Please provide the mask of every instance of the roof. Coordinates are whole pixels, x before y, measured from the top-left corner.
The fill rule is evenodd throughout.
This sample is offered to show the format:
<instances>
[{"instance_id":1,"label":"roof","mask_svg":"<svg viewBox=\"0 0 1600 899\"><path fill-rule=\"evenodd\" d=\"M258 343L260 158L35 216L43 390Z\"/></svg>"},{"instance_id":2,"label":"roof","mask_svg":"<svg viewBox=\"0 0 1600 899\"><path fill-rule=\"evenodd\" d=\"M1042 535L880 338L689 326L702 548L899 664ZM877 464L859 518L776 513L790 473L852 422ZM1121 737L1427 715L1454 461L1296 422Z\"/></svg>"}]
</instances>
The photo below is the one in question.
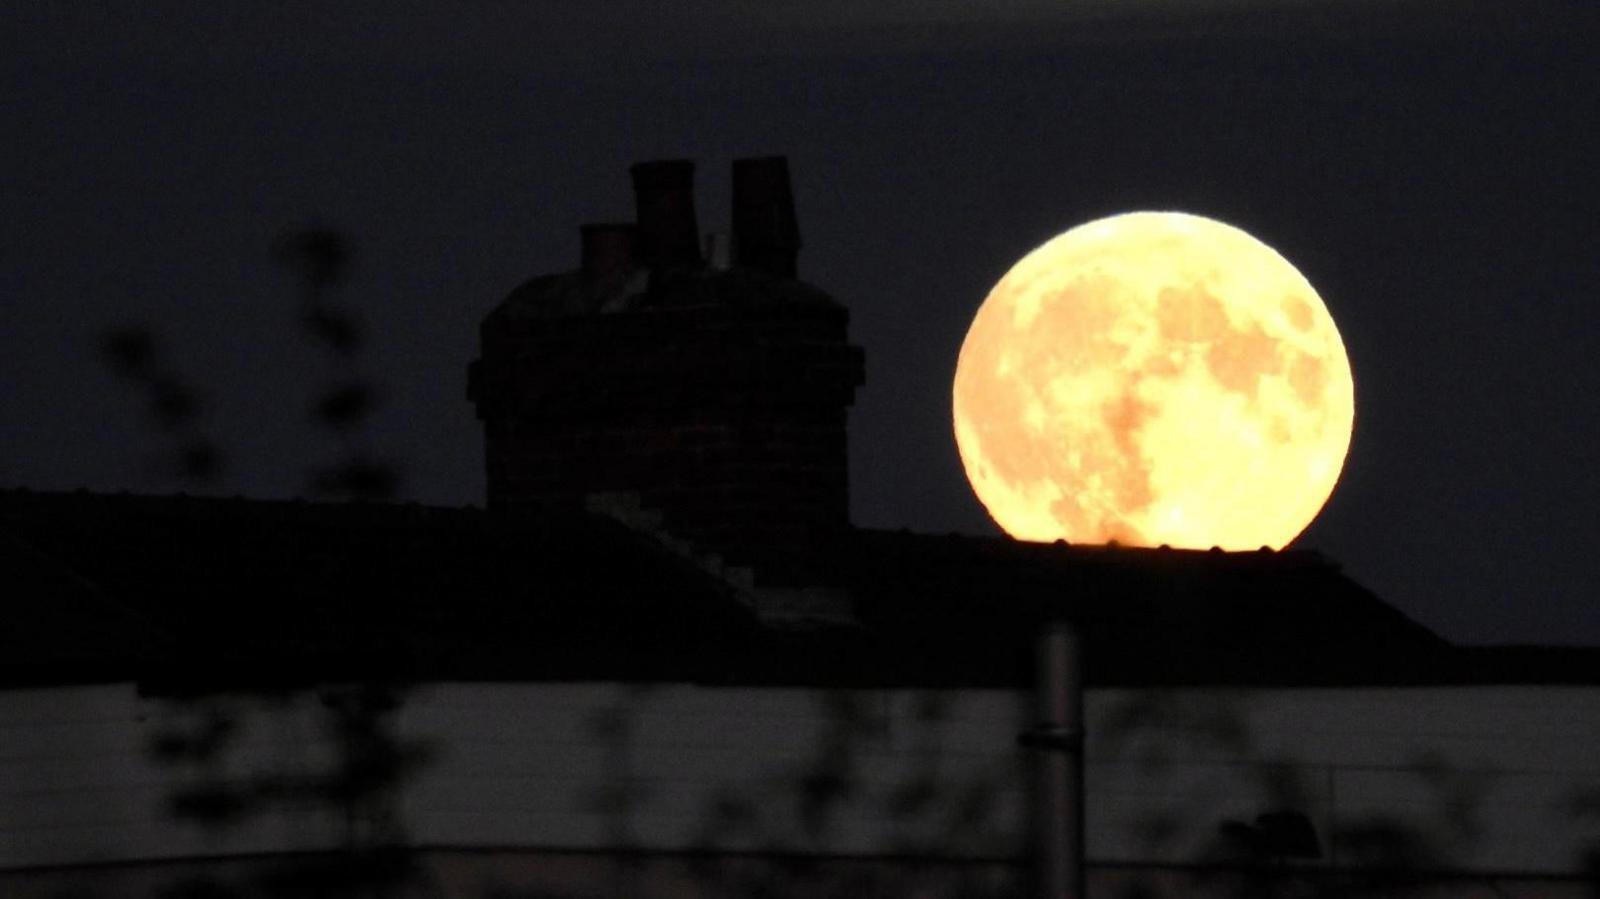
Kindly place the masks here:
<instances>
[{"instance_id":1,"label":"roof","mask_svg":"<svg viewBox=\"0 0 1600 899\"><path fill-rule=\"evenodd\" d=\"M0 491L0 572L12 609L0 638L0 686L137 680L149 690L180 691L229 686L283 687L343 680L604 680L841 687L1024 687L1032 681L1031 644L1042 622L1065 615L1082 623L1090 685L1212 685L1289 686L1600 682L1597 650L1457 648L1391 608L1313 551L1226 553L1034 544L993 537L943 536L856 529L817 551L818 588L851 612L844 618L776 621L759 615L750 588L622 522L600 514L507 512L403 505Z\"/></svg>"},{"instance_id":2,"label":"roof","mask_svg":"<svg viewBox=\"0 0 1600 899\"><path fill-rule=\"evenodd\" d=\"M860 611L864 621L908 648L919 644L928 663L971 668L954 677L971 682L1000 667L1001 659L983 651L968 661L978 634L989 644L1028 644L1042 619L1063 615L1080 622L1089 681L1122 685L1203 684L1340 684L1405 682L1427 677L1450 648L1446 642L1376 598L1315 552L1221 552L1026 543L1005 538L929 537L910 534L863 533L853 551L855 589L881 599Z\"/></svg>"},{"instance_id":3,"label":"roof","mask_svg":"<svg viewBox=\"0 0 1600 899\"><path fill-rule=\"evenodd\" d=\"M0 493L0 523L8 580L21 583L1 648L0 677L14 684L134 678L179 687L217 682L287 684L380 676L401 678L638 679L697 673L677 648L689 641L739 640L758 627L752 614L682 561L661 553L621 526L595 516L494 517L477 510L370 504L323 504L175 497Z\"/></svg>"}]
</instances>

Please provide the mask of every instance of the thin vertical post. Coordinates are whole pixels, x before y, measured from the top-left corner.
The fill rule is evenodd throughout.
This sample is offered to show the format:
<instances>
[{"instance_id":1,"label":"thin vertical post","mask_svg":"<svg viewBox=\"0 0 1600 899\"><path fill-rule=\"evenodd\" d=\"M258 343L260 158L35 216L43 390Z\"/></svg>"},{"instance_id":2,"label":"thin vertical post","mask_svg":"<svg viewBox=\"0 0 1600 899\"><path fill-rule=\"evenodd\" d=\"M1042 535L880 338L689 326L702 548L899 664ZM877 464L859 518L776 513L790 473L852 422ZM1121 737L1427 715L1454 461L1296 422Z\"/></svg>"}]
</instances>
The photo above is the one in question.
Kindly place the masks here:
<instances>
[{"instance_id":1,"label":"thin vertical post","mask_svg":"<svg viewBox=\"0 0 1600 899\"><path fill-rule=\"evenodd\" d=\"M1037 887L1039 899L1082 899L1085 895L1084 852L1083 709L1082 647L1078 629L1066 620L1056 620L1045 626L1037 641L1037 726L1021 738L1024 744L1037 750L1035 796L1037 847Z\"/></svg>"}]
</instances>

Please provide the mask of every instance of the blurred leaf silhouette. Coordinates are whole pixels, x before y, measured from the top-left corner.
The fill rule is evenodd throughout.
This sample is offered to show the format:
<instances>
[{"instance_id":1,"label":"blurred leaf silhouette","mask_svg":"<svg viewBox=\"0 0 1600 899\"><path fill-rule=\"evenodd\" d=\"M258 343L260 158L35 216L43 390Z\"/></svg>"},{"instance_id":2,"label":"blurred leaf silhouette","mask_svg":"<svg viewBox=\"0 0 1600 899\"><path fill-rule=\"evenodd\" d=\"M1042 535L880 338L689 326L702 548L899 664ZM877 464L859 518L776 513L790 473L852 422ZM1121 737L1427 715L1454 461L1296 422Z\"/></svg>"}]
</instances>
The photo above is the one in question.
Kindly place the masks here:
<instances>
[{"instance_id":1,"label":"blurred leaf silhouette","mask_svg":"<svg viewBox=\"0 0 1600 899\"><path fill-rule=\"evenodd\" d=\"M180 772L181 778L166 795L168 810L176 818L216 831L232 829L273 810L323 809L336 812L344 825L343 849L332 854L291 861L237 883L204 876L188 876L151 895L171 897L383 895L415 872L395 800L399 786L428 759L424 747L395 735L392 718L404 699L398 688L371 683L325 691L320 716L335 753L319 770L272 769L241 774L230 759L240 748L242 697L208 693L214 685L196 684L197 694L172 701L179 720L153 735L148 748L154 758ZM329 353L340 370L311 403L312 422L339 436L344 446L341 460L309 471L308 489L316 494L351 499L387 500L397 492L400 478L393 465L377 460L356 442L355 433L378 404L378 390L351 372L352 361L362 347L363 333L353 313L328 305L329 292L347 280L352 252L347 237L331 229L315 227L286 232L273 244L275 258L298 272L302 294L298 322L306 337ZM99 354L112 373L141 391L150 427L172 441L173 471L186 481L213 481L223 470L224 451L198 427L205 407L200 394L165 360L162 345L151 328L135 324L110 327L99 336Z\"/></svg>"},{"instance_id":2,"label":"blurred leaf silhouette","mask_svg":"<svg viewBox=\"0 0 1600 899\"><path fill-rule=\"evenodd\" d=\"M205 881L204 889L220 891L194 895L382 895L386 888L403 882L417 871L398 812L398 789L431 757L427 746L400 737L394 732L393 715L403 706L404 693L395 686L367 683L323 690L318 706L324 730L336 752L322 768L310 771L277 768L245 775L231 774L226 754L236 746L244 712L238 699L203 695L172 701L184 723L159 731L148 746L152 756L189 774L166 798L173 816L210 829L227 830L275 810L322 809L337 815L343 826L343 842L338 852L296 860L270 868L260 879L259 890L244 890L216 881ZM174 896L200 881L181 881L172 888Z\"/></svg>"},{"instance_id":3,"label":"blurred leaf silhouette","mask_svg":"<svg viewBox=\"0 0 1600 899\"><path fill-rule=\"evenodd\" d=\"M363 331L352 312L330 306L327 295L347 280L353 253L350 240L343 233L319 225L283 232L273 243L273 257L298 273L302 289L299 323L314 343L329 351L340 369L331 383L315 396L310 407L312 422L337 435L343 445L341 461L309 469L307 490L318 496L359 500L387 500L397 495L402 480L394 464L379 460L359 442L359 431L378 406L379 393L371 383L355 375L352 365L363 344ZM164 468L186 482L209 485L224 474L225 453L199 426L205 403L190 381L165 364L158 339L148 326L125 324L106 329L99 338L99 353L110 370L142 392L151 427L175 440Z\"/></svg>"},{"instance_id":4,"label":"blurred leaf silhouette","mask_svg":"<svg viewBox=\"0 0 1600 899\"><path fill-rule=\"evenodd\" d=\"M203 432L199 424L202 403L198 394L181 375L164 366L157 339L147 327L124 325L108 329L100 336L100 355L113 373L143 393L150 423L159 432L172 436L178 443L168 451L171 462L161 465L186 482L209 483L219 478L223 470L223 453Z\"/></svg>"},{"instance_id":5,"label":"blurred leaf silhouette","mask_svg":"<svg viewBox=\"0 0 1600 899\"><path fill-rule=\"evenodd\" d=\"M312 340L330 352L341 369L331 384L323 389L311 404L312 421L338 435L343 444L343 461L310 470L308 487L315 495L356 500L387 500L398 492L401 480L398 471L392 464L375 459L359 444L358 433L378 404L378 393L370 383L354 374L354 364L364 342L362 329L353 313L329 305L328 294L347 280L353 251L351 242L345 234L317 224L282 233L274 243L274 255L280 263L298 272L302 286L300 323Z\"/></svg>"},{"instance_id":6,"label":"blurred leaf silhouette","mask_svg":"<svg viewBox=\"0 0 1600 899\"><path fill-rule=\"evenodd\" d=\"M216 706L201 709L200 720L187 728L166 729L156 734L152 741L151 752L160 761L204 763L216 757L219 751L226 747L237 731L237 722Z\"/></svg>"},{"instance_id":7,"label":"blurred leaf silhouette","mask_svg":"<svg viewBox=\"0 0 1600 899\"><path fill-rule=\"evenodd\" d=\"M311 480L312 490L319 495L361 500L379 501L392 498L397 492L400 481L398 474L388 465L358 455L331 467L315 470Z\"/></svg>"},{"instance_id":8,"label":"blurred leaf silhouette","mask_svg":"<svg viewBox=\"0 0 1600 899\"><path fill-rule=\"evenodd\" d=\"M313 418L329 427L340 429L355 426L370 413L376 404L375 394L370 386L359 382L332 387L317 400L313 409Z\"/></svg>"},{"instance_id":9,"label":"blurred leaf silhouette","mask_svg":"<svg viewBox=\"0 0 1600 899\"><path fill-rule=\"evenodd\" d=\"M118 375L132 379L143 379L148 377L155 358L155 340L148 330L134 326L123 326L110 329L103 334L101 341L102 355Z\"/></svg>"},{"instance_id":10,"label":"blurred leaf silhouette","mask_svg":"<svg viewBox=\"0 0 1600 899\"><path fill-rule=\"evenodd\" d=\"M1314 827L1305 815L1296 811L1286 810L1259 814L1253 824L1232 820L1225 821L1218 827L1227 847L1242 861L1274 861L1286 859L1321 859L1322 852Z\"/></svg>"},{"instance_id":11,"label":"blurred leaf silhouette","mask_svg":"<svg viewBox=\"0 0 1600 899\"><path fill-rule=\"evenodd\" d=\"M274 255L281 263L298 269L311 289L318 290L339 285L346 277L352 255L350 243L344 234L329 228L313 225L296 230L287 231L280 234L273 244Z\"/></svg>"},{"instance_id":12,"label":"blurred leaf silhouette","mask_svg":"<svg viewBox=\"0 0 1600 899\"><path fill-rule=\"evenodd\" d=\"M207 481L215 479L221 474L222 454L219 448L204 438L196 437L179 449L179 469L182 476L194 480Z\"/></svg>"},{"instance_id":13,"label":"blurred leaf silhouette","mask_svg":"<svg viewBox=\"0 0 1600 899\"><path fill-rule=\"evenodd\" d=\"M339 356L353 356L361 346L360 328L351 315L326 307L326 294L346 281L352 255L351 243L343 233L325 227L314 225L284 232L274 241L274 256L282 264L300 274L304 290L301 323L311 336Z\"/></svg>"},{"instance_id":14,"label":"blurred leaf silhouette","mask_svg":"<svg viewBox=\"0 0 1600 899\"><path fill-rule=\"evenodd\" d=\"M175 376L163 373L148 380L150 395L150 410L158 425L168 431L174 430L192 420L198 412L198 400L193 392Z\"/></svg>"},{"instance_id":15,"label":"blurred leaf silhouette","mask_svg":"<svg viewBox=\"0 0 1600 899\"><path fill-rule=\"evenodd\" d=\"M226 782L219 781L194 785L175 791L169 798L169 807L175 817L216 825L229 825L241 821L255 810L254 798L248 790L241 790Z\"/></svg>"}]
</instances>

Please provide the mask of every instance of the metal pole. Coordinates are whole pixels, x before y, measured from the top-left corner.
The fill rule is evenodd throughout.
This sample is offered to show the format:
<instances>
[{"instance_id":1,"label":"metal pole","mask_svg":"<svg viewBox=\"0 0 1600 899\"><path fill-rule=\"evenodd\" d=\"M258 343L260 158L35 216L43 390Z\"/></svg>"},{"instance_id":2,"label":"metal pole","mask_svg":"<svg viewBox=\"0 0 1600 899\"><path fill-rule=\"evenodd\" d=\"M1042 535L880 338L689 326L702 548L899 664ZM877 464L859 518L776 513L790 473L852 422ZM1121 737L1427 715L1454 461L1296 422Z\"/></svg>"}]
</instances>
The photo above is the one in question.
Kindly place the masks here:
<instances>
[{"instance_id":1,"label":"metal pole","mask_svg":"<svg viewBox=\"0 0 1600 899\"><path fill-rule=\"evenodd\" d=\"M1038 637L1037 727L1022 737L1023 744L1038 750L1036 782L1037 886L1039 899L1082 899L1085 895L1084 856L1083 720L1082 648L1080 635L1071 623L1060 619L1049 624Z\"/></svg>"}]
</instances>

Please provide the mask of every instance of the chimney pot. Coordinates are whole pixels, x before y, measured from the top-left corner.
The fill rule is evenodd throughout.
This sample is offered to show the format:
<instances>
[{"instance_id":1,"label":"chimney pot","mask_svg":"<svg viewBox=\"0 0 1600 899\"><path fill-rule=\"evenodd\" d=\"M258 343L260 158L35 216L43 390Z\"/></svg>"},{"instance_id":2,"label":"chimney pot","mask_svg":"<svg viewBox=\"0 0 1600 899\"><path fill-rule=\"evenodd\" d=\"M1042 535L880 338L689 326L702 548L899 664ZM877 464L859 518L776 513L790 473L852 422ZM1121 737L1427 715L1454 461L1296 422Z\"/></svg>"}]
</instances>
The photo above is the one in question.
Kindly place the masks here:
<instances>
[{"instance_id":1,"label":"chimney pot","mask_svg":"<svg viewBox=\"0 0 1600 899\"><path fill-rule=\"evenodd\" d=\"M639 254L643 262L654 270L698 267L701 263L699 242L700 236L695 212L693 192L693 162L689 160L655 160L635 164L631 168L637 211Z\"/></svg>"},{"instance_id":2,"label":"chimney pot","mask_svg":"<svg viewBox=\"0 0 1600 899\"><path fill-rule=\"evenodd\" d=\"M797 253L801 245L786 156L737 159L733 162L732 206L733 240L736 264L769 272L781 277L792 278L797 275Z\"/></svg>"}]
</instances>

